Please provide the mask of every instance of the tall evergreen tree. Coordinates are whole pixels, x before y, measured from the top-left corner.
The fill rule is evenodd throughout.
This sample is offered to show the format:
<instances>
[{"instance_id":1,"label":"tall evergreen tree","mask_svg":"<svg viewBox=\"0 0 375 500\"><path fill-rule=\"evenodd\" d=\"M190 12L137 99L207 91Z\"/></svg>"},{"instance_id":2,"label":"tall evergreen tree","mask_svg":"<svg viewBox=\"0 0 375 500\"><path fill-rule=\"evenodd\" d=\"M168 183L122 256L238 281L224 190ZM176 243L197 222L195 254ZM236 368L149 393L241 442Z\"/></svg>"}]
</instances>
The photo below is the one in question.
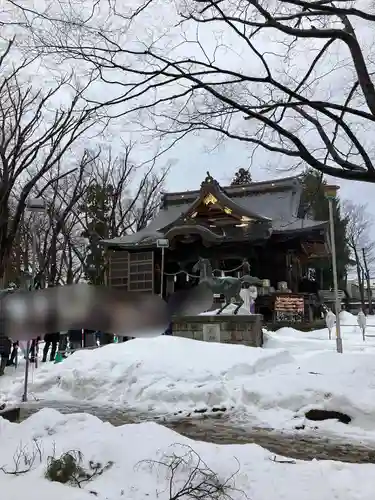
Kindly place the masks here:
<instances>
[{"instance_id":1,"label":"tall evergreen tree","mask_svg":"<svg viewBox=\"0 0 375 500\"><path fill-rule=\"evenodd\" d=\"M251 174L249 169L241 168L239 168L235 173L233 179L231 183L231 185L239 185L248 184L252 182L252 179Z\"/></svg>"},{"instance_id":2,"label":"tall evergreen tree","mask_svg":"<svg viewBox=\"0 0 375 500\"><path fill-rule=\"evenodd\" d=\"M312 218L314 220L326 221L329 220L329 205L324 193L324 187L327 183L320 173L312 169L307 169L303 175L302 179L304 187L302 198L301 211L300 216ZM337 264L337 268L339 285L342 289L345 281L347 268L350 263L350 250L347 244L346 234L348 220L341 215L339 198L336 198L333 203L333 207ZM311 266L321 270L323 274L323 284L324 288L329 288L332 284L332 266L331 259L319 259L315 261L311 261Z\"/></svg>"},{"instance_id":3,"label":"tall evergreen tree","mask_svg":"<svg viewBox=\"0 0 375 500\"><path fill-rule=\"evenodd\" d=\"M86 221L86 229L81 235L89 240L87 251L85 265L85 277L88 282L92 284L99 285L104 284L106 271L103 247L100 244L100 240L109 238L110 234L109 224L111 208L111 201L114 190L113 186L93 183L89 186L83 203L80 208L84 214Z\"/></svg>"}]
</instances>

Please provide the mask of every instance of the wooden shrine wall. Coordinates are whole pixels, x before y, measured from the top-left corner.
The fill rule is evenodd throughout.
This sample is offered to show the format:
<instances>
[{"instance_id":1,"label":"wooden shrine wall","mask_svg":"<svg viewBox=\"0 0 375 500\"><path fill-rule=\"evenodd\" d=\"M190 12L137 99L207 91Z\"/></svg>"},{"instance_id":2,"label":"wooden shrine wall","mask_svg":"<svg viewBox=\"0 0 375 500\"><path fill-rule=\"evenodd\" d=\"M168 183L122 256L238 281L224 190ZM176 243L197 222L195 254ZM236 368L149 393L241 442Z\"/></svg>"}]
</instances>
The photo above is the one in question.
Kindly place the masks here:
<instances>
[{"instance_id":1,"label":"wooden shrine wall","mask_svg":"<svg viewBox=\"0 0 375 500\"><path fill-rule=\"evenodd\" d=\"M121 287L129 291L154 292L154 251L146 251L133 253L122 250L108 251L107 255L108 263L108 278L107 285L114 287Z\"/></svg>"}]
</instances>

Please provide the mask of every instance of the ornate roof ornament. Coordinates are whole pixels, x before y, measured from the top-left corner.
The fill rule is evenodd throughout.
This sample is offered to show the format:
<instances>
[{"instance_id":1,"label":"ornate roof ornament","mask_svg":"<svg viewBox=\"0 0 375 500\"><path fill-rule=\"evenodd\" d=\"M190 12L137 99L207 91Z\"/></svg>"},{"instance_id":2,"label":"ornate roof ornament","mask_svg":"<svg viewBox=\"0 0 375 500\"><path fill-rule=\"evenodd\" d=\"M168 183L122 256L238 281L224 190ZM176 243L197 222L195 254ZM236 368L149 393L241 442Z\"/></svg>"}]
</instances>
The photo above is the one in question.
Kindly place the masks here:
<instances>
[{"instance_id":1,"label":"ornate roof ornament","mask_svg":"<svg viewBox=\"0 0 375 500\"><path fill-rule=\"evenodd\" d=\"M219 186L218 182L214 179L208 171L206 173L206 177L202 183L201 182L201 187L207 187L207 185L214 185Z\"/></svg>"},{"instance_id":2,"label":"ornate roof ornament","mask_svg":"<svg viewBox=\"0 0 375 500\"><path fill-rule=\"evenodd\" d=\"M205 183L210 183L214 181L213 177L210 174L208 170L206 173L207 174L205 179L204 182Z\"/></svg>"}]
</instances>

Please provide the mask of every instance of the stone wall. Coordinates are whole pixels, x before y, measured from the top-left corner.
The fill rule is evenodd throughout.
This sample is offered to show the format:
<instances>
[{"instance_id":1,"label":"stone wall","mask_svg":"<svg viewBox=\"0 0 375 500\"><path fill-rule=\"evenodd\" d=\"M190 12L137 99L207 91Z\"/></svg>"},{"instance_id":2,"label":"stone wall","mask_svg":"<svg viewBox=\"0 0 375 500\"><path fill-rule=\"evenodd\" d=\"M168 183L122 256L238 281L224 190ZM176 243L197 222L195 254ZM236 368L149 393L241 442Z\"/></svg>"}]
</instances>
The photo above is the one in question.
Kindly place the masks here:
<instances>
[{"instance_id":1,"label":"stone wall","mask_svg":"<svg viewBox=\"0 0 375 500\"><path fill-rule=\"evenodd\" d=\"M173 322L172 328L174 336L189 338L196 340L248 345L254 347L262 347L263 343L262 323L263 315L256 314L252 315L234 316L224 315L202 316L188 316L181 318L176 318Z\"/></svg>"}]
</instances>

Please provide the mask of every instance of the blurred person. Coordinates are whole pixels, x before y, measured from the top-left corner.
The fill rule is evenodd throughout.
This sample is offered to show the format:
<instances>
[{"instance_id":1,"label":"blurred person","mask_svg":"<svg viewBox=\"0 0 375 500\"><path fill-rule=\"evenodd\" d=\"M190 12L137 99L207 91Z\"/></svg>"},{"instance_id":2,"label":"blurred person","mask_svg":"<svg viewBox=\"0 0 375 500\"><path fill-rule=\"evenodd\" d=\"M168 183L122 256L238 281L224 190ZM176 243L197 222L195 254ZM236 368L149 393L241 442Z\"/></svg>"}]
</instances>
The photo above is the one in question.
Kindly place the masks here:
<instances>
[{"instance_id":1,"label":"blurred person","mask_svg":"<svg viewBox=\"0 0 375 500\"><path fill-rule=\"evenodd\" d=\"M67 333L60 334L58 350L62 355L63 359L67 357L68 343L68 332L65 332Z\"/></svg>"},{"instance_id":2,"label":"blurred person","mask_svg":"<svg viewBox=\"0 0 375 500\"><path fill-rule=\"evenodd\" d=\"M96 331L94 330L88 329L84 329L83 337L84 343L84 347L93 347L97 345L96 340Z\"/></svg>"},{"instance_id":3,"label":"blurred person","mask_svg":"<svg viewBox=\"0 0 375 500\"><path fill-rule=\"evenodd\" d=\"M114 334L110 333L106 333L102 332L101 343L102 346L112 344L110 343L114 343Z\"/></svg>"},{"instance_id":4,"label":"blurred person","mask_svg":"<svg viewBox=\"0 0 375 500\"><path fill-rule=\"evenodd\" d=\"M167 328L164 332L163 335L167 335L172 336L173 334L173 322L170 322Z\"/></svg>"},{"instance_id":5,"label":"blurred person","mask_svg":"<svg viewBox=\"0 0 375 500\"><path fill-rule=\"evenodd\" d=\"M32 340L29 353L31 363L35 363L36 360L38 356L39 349L38 348L40 340L41 342L41 338L39 335L37 338L33 339Z\"/></svg>"},{"instance_id":6,"label":"blurred person","mask_svg":"<svg viewBox=\"0 0 375 500\"><path fill-rule=\"evenodd\" d=\"M95 331L95 337L96 345L99 347L101 344L102 332L100 330L96 330L98 331Z\"/></svg>"},{"instance_id":7,"label":"blurred person","mask_svg":"<svg viewBox=\"0 0 375 500\"><path fill-rule=\"evenodd\" d=\"M0 334L0 376L4 375L8 360L11 353L12 343L8 336L3 335L5 334Z\"/></svg>"},{"instance_id":8,"label":"blurred person","mask_svg":"<svg viewBox=\"0 0 375 500\"><path fill-rule=\"evenodd\" d=\"M173 321L170 321L167 326L166 330L161 334L163 335L172 336L173 334ZM171 294L168 294L165 300L168 303L171 299Z\"/></svg>"},{"instance_id":9,"label":"blurred person","mask_svg":"<svg viewBox=\"0 0 375 500\"><path fill-rule=\"evenodd\" d=\"M56 333L51 333L45 334L44 338L45 344L43 351L43 356L42 361L43 363L47 361L48 352L51 346L50 359L49 357L50 361L54 361L55 359L57 348L58 343L60 338L60 333L58 332L54 332Z\"/></svg>"},{"instance_id":10,"label":"blurred person","mask_svg":"<svg viewBox=\"0 0 375 500\"><path fill-rule=\"evenodd\" d=\"M7 366L17 366L18 351L19 347L19 342L17 341L12 344L12 349L9 360L8 361Z\"/></svg>"},{"instance_id":11,"label":"blurred person","mask_svg":"<svg viewBox=\"0 0 375 500\"><path fill-rule=\"evenodd\" d=\"M104 286L95 286L82 283L53 288L49 287L43 290L23 291L7 295L4 299L3 315L0 319L4 319L4 332L14 340L29 341L38 335L56 331L70 331L72 342L81 345L82 340L81 327L87 328L113 334L129 335L137 337L152 337L160 333L165 329L175 316L194 315L211 308L213 300L213 293L205 281L190 289L178 291L171 295L167 303L155 294L138 294ZM79 338L72 337L73 329L78 329Z\"/></svg>"},{"instance_id":12,"label":"blurred person","mask_svg":"<svg viewBox=\"0 0 375 500\"><path fill-rule=\"evenodd\" d=\"M68 331L68 335L70 346L70 348L71 352L82 347L82 329L72 329Z\"/></svg>"}]
</instances>

